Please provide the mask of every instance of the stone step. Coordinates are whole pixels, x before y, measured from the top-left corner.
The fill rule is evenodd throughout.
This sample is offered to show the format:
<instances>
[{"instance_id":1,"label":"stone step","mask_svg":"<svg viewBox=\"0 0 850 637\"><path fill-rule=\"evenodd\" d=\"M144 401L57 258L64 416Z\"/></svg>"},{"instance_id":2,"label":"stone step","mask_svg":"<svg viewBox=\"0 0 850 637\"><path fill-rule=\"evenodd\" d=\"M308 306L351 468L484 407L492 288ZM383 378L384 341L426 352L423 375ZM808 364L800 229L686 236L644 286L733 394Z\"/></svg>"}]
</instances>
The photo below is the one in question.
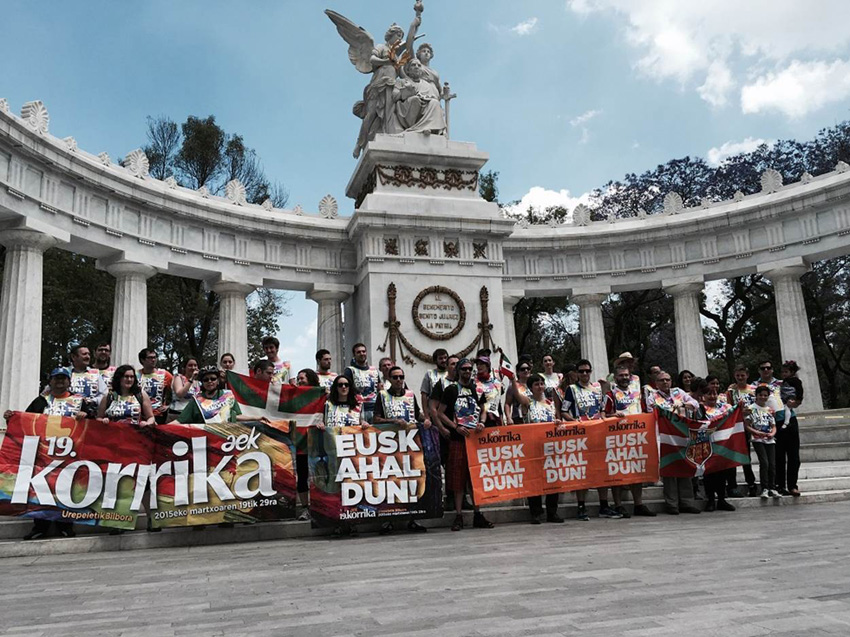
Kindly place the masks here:
<instances>
[{"instance_id":1,"label":"stone step","mask_svg":"<svg viewBox=\"0 0 850 637\"><path fill-rule=\"evenodd\" d=\"M839 442L850 442L850 422L831 425L821 425L809 426L801 430L800 437L803 444Z\"/></svg>"},{"instance_id":2,"label":"stone step","mask_svg":"<svg viewBox=\"0 0 850 637\"><path fill-rule=\"evenodd\" d=\"M800 426L806 428L813 426L817 426L841 424L850 424L850 409L837 409L835 410L827 410L819 412L814 412L798 414L797 419Z\"/></svg>"},{"instance_id":3,"label":"stone step","mask_svg":"<svg viewBox=\"0 0 850 637\"><path fill-rule=\"evenodd\" d=\"M176 547L185 547L325 536L330 534L330 529L312 529L307 522L271 522L225 529L209 527L201 531L182 529L166 530L160 533L130 532L120 536L93 534L64 539L57 538L35 541L10 540L0 541L0 558L131 550ZM850 500L850 489L805 492L798 498L787 497L779 499L742 498L733 501L738 509L799 505ZM486 516L495 524L528 523L530 518L525 507L494 507L487 509ZM608 520L596 518L598 507L589 503L590 524L640 524L641 518L626 520ZM455 515L448 513L438 520L423 520L423 525L432 528L446 529L451 526ZM571 524L580 524L574 519L576 511L575 505L564 505L558 512L568 520L564 526L566 534ZM658 499L645 502L654 512L663 514L663 502ZM358 527L363 534L376 531L378 526L362 524ZM472 511L464 515L468 533L471 529ZM735 514L731 512L717 512L706 515L724 516ZM397 527L403 529L403 523Z\"/></svg>"},{"instance_id":4,"label":"stone step","mask_svg":"<svg viewBox=\"0 0 850 637\"><path fill-rule=\"evenodd\" d=\"M807 463L850 460L850 442L825 442L823 443L801 443L800 456L802 463Z\"/></svg>"}]
</instances>

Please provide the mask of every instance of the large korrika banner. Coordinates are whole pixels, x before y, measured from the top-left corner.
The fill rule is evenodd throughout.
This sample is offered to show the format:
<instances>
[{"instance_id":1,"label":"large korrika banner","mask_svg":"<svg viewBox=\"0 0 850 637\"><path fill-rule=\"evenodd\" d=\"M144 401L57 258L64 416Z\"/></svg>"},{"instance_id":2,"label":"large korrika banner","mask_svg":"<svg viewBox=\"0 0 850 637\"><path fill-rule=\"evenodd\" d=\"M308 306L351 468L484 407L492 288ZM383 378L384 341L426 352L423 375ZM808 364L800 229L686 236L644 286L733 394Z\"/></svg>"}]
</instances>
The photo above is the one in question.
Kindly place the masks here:
<instances>
[{"instance_id":1,"label":"large korrika banner","mask_svg":"<svg viewBox=\"0 0 850 637\"><path fill-rule=\"evenodd\" d=\"M313 521L316 526L338 526L340 522L389 521L395 518L442 518L442 485L438 435L435 428L426 429L419 427L404 428L397 425L381 424L364 429L360 426L309 430L310 507Z\"/></svg>"},{"instance_id":2,"label":"large korrika banner","mask_svg":"<svg viewBox=\"0 0 850 637\"><path fill-rule=\"evenodd\" d=\"M693 420L661 408L657 408L657 414L661 453L660 474L665 477L694 477L750 463L742 415L741 406L729 412L724 418L709 424L704 421Z\"/></svg>"},{"instance_id":3,"label":"large korrika banner","mask_svg":"<svg viewBox=\"0 0 850 637\"><path fill-rule=\"evenodd\" d=\"M553 423L525 424L486 429L480 433L470 435L466 441L472 485L476 504L485 504L545 494L565 492L583 489L653 482L658 479L658 452L654 415L646 414L602 420L571 422L560 428Z\"/></svg>"},{"instance_id":4,"label":"large korrika banner","mask_svg":"<svg viewBox=\"0 0 850 637\"><path fill-rule=\"evenodd\" d=\"M147 508L154 527L166 527L293 518L296 493L294 447L289 432L289 421L277 421L271 426L255 423L189 425L173 424L141 429L129 425L16 412L9 421L0 452L0 514L55 520L122 529L133 529L139 512Z\"/></svg>"}]
</instances>

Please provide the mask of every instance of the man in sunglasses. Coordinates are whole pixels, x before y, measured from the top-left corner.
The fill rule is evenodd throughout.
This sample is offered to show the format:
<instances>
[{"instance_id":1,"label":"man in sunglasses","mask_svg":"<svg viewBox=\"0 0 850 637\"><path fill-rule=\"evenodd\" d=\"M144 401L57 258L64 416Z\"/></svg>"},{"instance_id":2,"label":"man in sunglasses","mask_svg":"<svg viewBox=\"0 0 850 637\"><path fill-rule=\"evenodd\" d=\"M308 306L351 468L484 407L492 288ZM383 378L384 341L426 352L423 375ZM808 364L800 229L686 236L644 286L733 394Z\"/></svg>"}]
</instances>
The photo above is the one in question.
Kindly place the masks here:
<instances>
[{"instance_id":1,"label":"man in sunglasses","mask_svg":"<svg viewBox=\"0 0 850 637\"><path fill-rule=\"evenodd\" d=\"M598 420L603 418L603 394L600 382L591 382L592 366L588 359L583 359L578 362L577 369L579 378L578 382L568 387L563 400L561 410L564 420L574 421L581 420ZM607 498L607 488L597 489L600 504L599 517L614 519L622 519L623 515L610 507ZM587 490L577 490L576 495L578 505L577 512L577 519L581 521L589 521L585 503ZM638 396L641 389L638 385Z\"/></svg>"},{"instance_id":2,"label":"man in sunglasses","mask_svg":"<svg viewBox=\"0 0 850 637\"><path fill-rule=\"evenodd\" d=\"M771 396L768 402L768 406L776 411L781 410L782 408L781 392L782 380L778 379L773 376L773 368L772 364L768 359L759 363L758 369L759 371L759 378L751 386L754 392L758 386L765 385L769 387L771 391Z\"/></svg>"},{"instance_id":3,"label":"man in sunglasses","mask_svg":"<svg viewBox=\"0 0 850 637\"><path fill-rule=\"evenodd\" d=\"M406 387L404 370L397 366L393 366L386 372L390 383L389 388L379 392L375 407L373 420L374 424L392 424L408 429L417 427L417 423L422 423L424 429L431 429L431 420L421 412L415 393ZM412 515L407 525L407 529L412 532L426 532L427 528L417 523ZM394 529L392 521L383 523L379 533L383 534L392 533Z\"/></svg>"},{"instance_id":4,"label":"man in sunglasses","mask_svg":"<svg viewBox=\"0 0 850 637\"><path fill-rule=\"evenodd\" d=\"M458 381L446 387L443 393L442 401L438 408L437 413L444 426L450 430L450 452L446 475L446 488L453 491L456 516L451 531L461 531L464 526L462 512L464 491L470 483L469 468L465 439L473 433L483 431L486 417L486 398L476 385L473 376L473 362L466 357L458 363ZM473 528L493 528L493 524L486 519L475 504L473 499L474 514Z\"/></svg>"}]
</instances>

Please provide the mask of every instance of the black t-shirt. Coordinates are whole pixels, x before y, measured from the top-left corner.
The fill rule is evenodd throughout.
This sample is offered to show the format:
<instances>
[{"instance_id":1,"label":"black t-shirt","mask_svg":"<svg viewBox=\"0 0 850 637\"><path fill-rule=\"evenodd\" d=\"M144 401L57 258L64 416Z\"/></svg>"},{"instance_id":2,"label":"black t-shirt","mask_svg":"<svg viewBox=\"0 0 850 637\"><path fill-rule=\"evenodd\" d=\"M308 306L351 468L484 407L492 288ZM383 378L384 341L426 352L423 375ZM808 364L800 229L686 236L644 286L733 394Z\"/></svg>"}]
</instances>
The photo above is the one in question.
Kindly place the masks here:
<instances>
[{"instance_id":1,"label":"black t-shirt","mask_svg":"<svg viewBox=\"0 0 850 637\"><path fill-rule=\"evenodd\" d=\"M443 389L441 402L445 407L445 416L456 423L456 408L458 404L463 398L460 391L460 385L456 382L452 382ZM475 414L476 424L480 416L480 411L485 408L486 398L484 394L473 383L473 386L466 388L470 400L476 405L478 410ZM450 438L458 440L465 440L462 436L453 429L450 429Z\"/></svg>"}]
</instances>

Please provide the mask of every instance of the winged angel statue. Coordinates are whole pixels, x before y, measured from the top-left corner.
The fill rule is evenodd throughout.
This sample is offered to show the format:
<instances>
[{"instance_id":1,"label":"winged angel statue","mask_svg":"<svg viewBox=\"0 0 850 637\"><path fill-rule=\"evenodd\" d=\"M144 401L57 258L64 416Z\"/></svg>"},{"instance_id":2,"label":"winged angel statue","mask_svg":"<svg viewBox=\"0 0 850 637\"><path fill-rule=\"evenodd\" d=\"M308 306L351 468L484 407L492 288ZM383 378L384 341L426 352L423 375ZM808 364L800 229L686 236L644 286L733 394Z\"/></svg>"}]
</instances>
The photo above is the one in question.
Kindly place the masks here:
<instances>
[{"instance_id":1,"label":"winged angel statue","mask_svg":"<svg viewBox=\"0 0 850 637\"><path fill-rule=\"evenodd\" d=\"M414 6L415 16L406 38L403 29L397 24L392 24L386 32L383 44L375 44L374 39L367 31L331 9L325 11L349 47L348 53L350 61L362 73L372 75L371 82L364 88L363 99L355 103L353 113L363 120L353 155L356 159L370 140L378 133L420 132L431 134L446 134L446 122L440 101L448 96L448 86L441 90L438 74L428 66L434 52L430 45L422 44L417 54L413 56L413 48L422 19L423 5L422 0L417 0Z\"/></svg>"}]
</instances>

